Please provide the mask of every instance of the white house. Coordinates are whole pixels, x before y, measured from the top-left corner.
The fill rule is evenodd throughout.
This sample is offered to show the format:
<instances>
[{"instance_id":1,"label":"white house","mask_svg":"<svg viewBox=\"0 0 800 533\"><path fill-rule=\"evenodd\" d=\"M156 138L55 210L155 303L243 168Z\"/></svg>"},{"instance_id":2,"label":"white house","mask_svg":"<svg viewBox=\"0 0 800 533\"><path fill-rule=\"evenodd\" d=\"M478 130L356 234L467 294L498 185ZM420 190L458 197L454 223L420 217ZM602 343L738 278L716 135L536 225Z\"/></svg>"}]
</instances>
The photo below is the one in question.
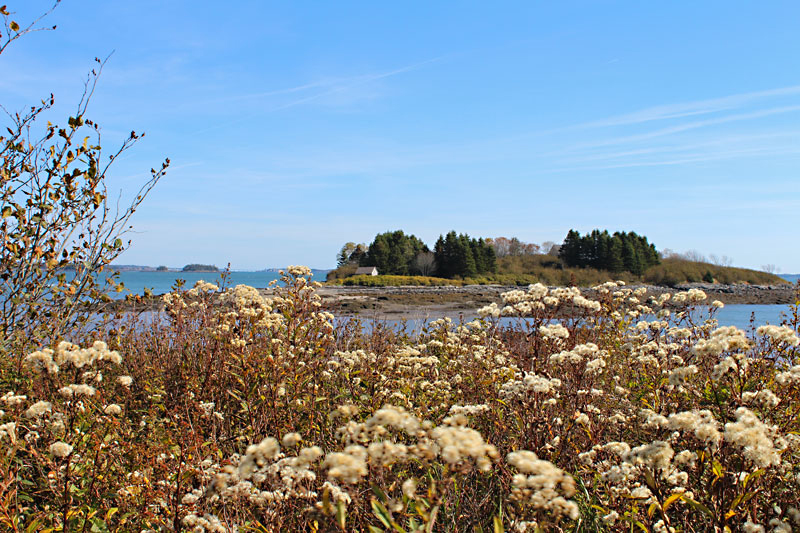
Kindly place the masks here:
<instances>
[{"instance_id":1,"label":"white house","mask_svg":"<svg viewBox=\"0 0 800 533\"><path fill-rule=\"evenodd\" d=\"M368 266L370 267L358 267L355 273L355 275L364 275L377 276L378 272L377 268L373 266Z\"/></svg>"}]
</instances>

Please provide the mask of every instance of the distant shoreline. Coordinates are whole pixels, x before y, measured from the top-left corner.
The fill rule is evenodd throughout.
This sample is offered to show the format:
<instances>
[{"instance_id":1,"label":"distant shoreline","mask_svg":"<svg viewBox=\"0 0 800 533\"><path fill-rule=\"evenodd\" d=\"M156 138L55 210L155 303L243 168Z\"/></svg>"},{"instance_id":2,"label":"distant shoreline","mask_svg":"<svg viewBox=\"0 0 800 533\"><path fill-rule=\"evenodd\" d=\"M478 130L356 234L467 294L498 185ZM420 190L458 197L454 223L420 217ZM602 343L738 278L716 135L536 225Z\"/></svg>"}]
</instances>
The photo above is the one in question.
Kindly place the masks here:
<instances>
[{"instance_id":1,"label":"distant shoreline","mask_svg":"<svg viewBox=\"0 0 800 533\"><path fill-rule=\"evenodd\" d=\"M147 265L120 265L112 264L107 267L109 270L122 272L175 273L191 272L206 273L223 273L226 269L222 268L203 270L184 270L183 267L167 267L166 270ZM277 273L286 269L286 267L280 268L275 267L273 268L266 268L257 270L247 269L230 269L230 272L267 273ZM311 268L312 272L317 273L326 273L333 269L321 269Z\"/></svg>"}]
</instances>

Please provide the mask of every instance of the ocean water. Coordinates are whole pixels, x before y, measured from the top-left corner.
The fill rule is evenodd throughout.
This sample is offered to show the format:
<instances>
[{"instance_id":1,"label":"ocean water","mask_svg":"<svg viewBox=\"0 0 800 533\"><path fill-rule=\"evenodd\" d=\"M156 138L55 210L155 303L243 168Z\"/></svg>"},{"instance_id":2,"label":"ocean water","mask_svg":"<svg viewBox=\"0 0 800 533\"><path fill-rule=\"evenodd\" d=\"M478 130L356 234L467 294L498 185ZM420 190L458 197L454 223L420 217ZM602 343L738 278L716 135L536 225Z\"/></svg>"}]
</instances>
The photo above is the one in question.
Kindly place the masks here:
<instances>
[{"instance_id":1,"label":"ocean water","mask_svg":"<svg viewBox=\"0 0 800 533\"><path fill-rule=\"evenodd\" d=\"M790 309L789 305L757 305L731 304L716 312L716 317L720 326L734 326L750 333L759 326L768 324L780 325L785 317L789 315ZM402 329L412 335L419 332L431 321L443 317L437 316L415 316L412 312L411 316L381 319L366 317L360 318L361 326L367 332L377 327L387 327L397 330ZM141 316L145 324L166 319L162 313L146 311ZM450 316L454 323L467 322L477 318L477 313L464 312L457 315ZM502 317L499 322L502 327L515 327L520 325L520 321L526 321L525 319ZM344 324L353 318L346 316L336 316L335 324Z\"/></svg>"},{"instance_id":2,"label":"ocean water","mask_svg":"<svg viewBox=\"0 0 800 533\"><path fill-rule=\"evenodd\" d=\"M735 326L746 331L750 328L752 319L752 325L756 327L767 324L776 325L780 325L784 317L789 315L790 309L790 305L760 304L729 304L717 311L716 316L720 326Z\"/></svg>"},{"instance_id":3,"label":"ocean water","mask_svg":"<svg viewBox=\"0 0 800 533\"><path fill-rule=\"evenodd\" d=\"M184 279L188 288L192 286L199 280L220 284L220 274L212 272L164 272L142 271L122 271L119 278L124 284L128 293L142 294L145 288L149 288L154 294L163 294L170 291L178 279ZM244 284L259 288L266 288L271 281L280 279L279 273L270 271L233 271L229 273L227 282L229 286ZM313 280L325 281L326 270L313 270ZM789 281L794 282L800 278L800 274L788 274L780 276ZM759 309L754 309L759 315L772 316L770 311ZM122 298L126 293L124 292L113 296ZM736 317L741 313L737 312Z\"/></svg>"},{"instance_id":4,"label":"ocean water","mask_svg":"<svg viewBox=\"0 0 800 533\"><path fill-rule=\"evenodd\" d=\"M744 304L728 304L723 308L716 311L715 316L720 326L734 326L746 331L750 329L751 325L755 327L768 324L775 325L780 325L785 317L789 316L790 310L790 305ZM499 324L506 326L512 326L519 322L519 318L502 317ZM415 317L408 321L415 327L419 327L427 321L435 318L425 318ZM468 321L477 318L477 314L465 312L460 317L450 316L455 321L462 319Z\"/></svg>"},{"instance_id":5,"label":"ocean water","mask_svg":"<svg viewBox=\"0 0 800 533\"><path fill-rule=\"evenodd\" d=\"M142 294L147 287L154 294L163 294L171 291L178 280L184 280L187 288L191 288L197 281L201 280L219 285L222 283L221 273L209 272L164 272L142 271L124 271L120 273L119 280L123 282L126 290L121 293L114 294L113 297L121 298L130 293L135 294ZM258 288L267 288L270 282L280 279L280 273L269 271L232 271L227 276L226 285L231 286L243 284ZM312 280L325 282L325 275L327 271L313 271Z\"/></svg>"},{"instance_id":6,"label":"ocean water","mask_svg":"<svg viewBox=\"0 0 800 533\"><path fill-rule=\"evenodd\" d=\"M120 273L120 279L125 285L127 291L113 295L120 298L127 293L141 294L147 287L155 294L163 294L170 291L178 279L184 279L187 287L193 286L196 281L201 280L217 284L221 283L220 274L211 272L161 272L125 271ZM753 325L780 324L784 315L788 314L790 307L786 305L751 304L729 304L717 312L716 317L721 326L734 326L747 330L751 324L751 318L754 318ZM271 281L277 280L281 277L277 272L265 271L234 271L229 273L226 282L228 286L244 284L259 288L266 288ZM326 271L314 271L313 280L325 281ZM800 275L783 275L786 280L795 281ZM476 316L466 311L462 316L469 321ZM411 322L423 322L427 319L419 317L412 317Z\"/></svg>"}]
</instances>

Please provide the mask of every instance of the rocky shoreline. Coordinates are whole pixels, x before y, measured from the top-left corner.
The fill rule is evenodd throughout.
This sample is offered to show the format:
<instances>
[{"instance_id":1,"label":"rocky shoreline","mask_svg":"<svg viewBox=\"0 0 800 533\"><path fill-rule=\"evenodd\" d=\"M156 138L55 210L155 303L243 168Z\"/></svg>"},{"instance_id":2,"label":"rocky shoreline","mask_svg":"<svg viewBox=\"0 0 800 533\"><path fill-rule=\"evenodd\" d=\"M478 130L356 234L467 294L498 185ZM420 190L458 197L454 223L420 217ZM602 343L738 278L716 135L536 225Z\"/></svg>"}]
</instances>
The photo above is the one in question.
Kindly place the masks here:
<instances>
[{"instance_id":1,"label":"rocky shoreline","mask_svg":"<svg viewBox=\"0 0 800 533\"><path fill-rule=\"evenodd\" d=\"M446 316L472 316L477 309L493 302L500 302L500 294L515 289L525 289L525 287L489 285L447 286L402 286L380 287L338 286L325 285L317 289L317 293L322 297L323 307L339 316L357 316L367 318L428 318ZM708 296L708 304L717 299L726 304L772 304L787 305L794 302L797 297L797 288L792 284L766 285L692 283L683 284L673 288L649 285L630 285L631 288L643 287L647 289L647 296L657 296L663 293L683 291L694 288L703 290ZM156 311L163 308L160 296L154 296L137 302L113 302L112 309L119 311ZM589 298L593 292L590 288L581 288L582 292ZM270 295L272 289L259 289L265 295Z\"/></svg>"},{"instance_id":2,"label":"rocky shoreline","mask_svg":"<svg viewBox=\"0 0 800 533\"><path fill-rule=\"evenodd\" d=\"M501 293L525 287L490 285L473 285L469 286L422 286L366 287L325 286L318 289L326 308L337 314L373 317L426 316L452 316L460 314L471 314L479 308L494 302L499 302ZM797 289L792 285L748 285L744 284L726 285L703 283L690 283L673 288L649 285L631 285L630 288L647 288L647 296L657 296L666 292L686 291L693 288L703 290L708 296L708 304L717 299L726 304L789 304L795 302ZM593 292L590 288L581 288L582 292L589 298Z\"/></svg>"}]
</instances>

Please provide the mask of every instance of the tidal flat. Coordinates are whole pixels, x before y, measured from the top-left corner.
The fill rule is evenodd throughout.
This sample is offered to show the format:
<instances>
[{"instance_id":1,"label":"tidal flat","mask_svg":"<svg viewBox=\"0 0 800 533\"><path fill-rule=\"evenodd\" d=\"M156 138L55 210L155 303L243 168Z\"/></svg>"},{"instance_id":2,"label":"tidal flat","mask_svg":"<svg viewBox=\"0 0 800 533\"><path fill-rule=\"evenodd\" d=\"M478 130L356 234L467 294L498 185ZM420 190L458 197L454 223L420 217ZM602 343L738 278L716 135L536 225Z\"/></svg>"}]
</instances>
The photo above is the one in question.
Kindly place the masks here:
<instances>
[{"instance_id":1,"label":"tidal flat","mask_svg":"<svg viewBox=\"0 0 800 533\"><path fill-rule=\"evenodd\" d=\"M387 318L418 317L422 315L439 316L456 316L460 314L472 314L479 308L501 300L500 294L512 290L525 288L496 285L359 287L355 286L337 286L323 285L317 289L317 293L322 299L323 308L339 316L356 316L366 318ZM647 290L646 297L657 297L664 293L700 289L706 293L708 303L717 300L724 304L767 305L787 305L795 302L797 290L792 284L770 285L690 283L680 285L673 288L650 285L630 285L634 289L643 287ZM164 307L160 294L149 297L139 297L124 301L116 301L109 304L114 311L158 311ZM597 292L590 288L581 288L582 293L589 298ZM261 288L262 295L269 296L274 290Z\"/></svg>"}]
</instances>

